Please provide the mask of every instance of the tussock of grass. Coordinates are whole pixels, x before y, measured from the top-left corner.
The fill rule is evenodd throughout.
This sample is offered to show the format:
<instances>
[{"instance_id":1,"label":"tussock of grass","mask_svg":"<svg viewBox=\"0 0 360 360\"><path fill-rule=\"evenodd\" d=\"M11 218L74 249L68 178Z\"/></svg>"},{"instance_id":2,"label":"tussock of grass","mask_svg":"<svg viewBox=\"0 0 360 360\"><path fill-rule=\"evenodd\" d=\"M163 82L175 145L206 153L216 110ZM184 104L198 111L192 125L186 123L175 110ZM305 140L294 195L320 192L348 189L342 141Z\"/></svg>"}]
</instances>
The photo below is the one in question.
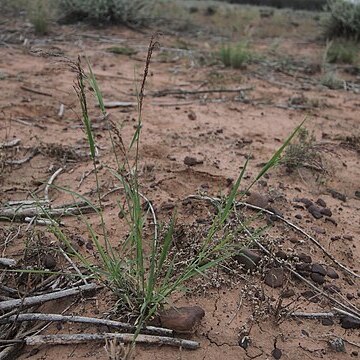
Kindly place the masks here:
<instances>
[{"instance_id":1,"label":"tussock of grass","mask_svg":"<svg viewBox=\"0 0 360 360\"><path fill-rule=\"evenodd\" d=\"M226 45L221 48L219 55L222 62L226 67L231 67L235 69L238 69L243 67L247 64L254 58L254 54L249 50L247 43L241 43L236 45Z\"/></svg>"},{"instance_id":2,"label":"tussock of grass","mask_svg":"<svg viewBox=\"0 0 360 360\"><path fill-rule=\"evenodd\" d=\"M323 76L320 81L322 85L327 87L332 90L338 90L344 88L344 81L337 76L335 72L331 71L327 71Z\"/></svg>"},{"instance_id":3,"label":"tussock of grass","mask_svg":"<svg viewBox=\"0 0 360 360\"><path fill-rule=\"evenodd\" d=\"M106 49L108 52L113 53L119 55L124 55L129 56L137 54L137 52L135 49L125 46L120 47L118 46L114 46Z\"/></svg>"},{"instance_id":4,"label":"tussock of grass","mask_svg":"<svg viewBox=\"0 0 360 360\"><path fill-rule=\"evenodd\" d=\"M355 64L358 56L358 45L353 41L337 39L335 40L328 46L327 51L326 58L329 63L334 63Z\"/></svg>"}]
</instances>

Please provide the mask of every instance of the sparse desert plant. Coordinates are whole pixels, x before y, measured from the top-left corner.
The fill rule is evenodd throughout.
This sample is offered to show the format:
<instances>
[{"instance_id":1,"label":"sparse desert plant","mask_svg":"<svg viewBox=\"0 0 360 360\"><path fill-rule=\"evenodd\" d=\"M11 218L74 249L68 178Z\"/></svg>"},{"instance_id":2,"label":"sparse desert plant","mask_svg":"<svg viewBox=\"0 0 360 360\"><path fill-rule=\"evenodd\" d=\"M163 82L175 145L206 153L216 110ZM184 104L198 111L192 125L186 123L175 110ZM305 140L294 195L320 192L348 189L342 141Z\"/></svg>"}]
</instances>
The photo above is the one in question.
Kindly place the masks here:
<instances>
[{"instance_id":1,"label":"sparse desert plant","mask_svg":"<svg viewBox=\"0 0 360 360\"><path fill-rule=\"evenodd\" d=\"M316 144L316 140L314 135L309 133L308 129L302 127L298 132L294 142L290 144L285 151L284 157L282 158L281 163L291 172L302 167L305 167L317 170L324 170L319 153L319 148Z\"/></svg>"},{"instance_id":2,"label":"sparse desert plant","mask_svg":"<svg viewBox=\"0 0 360 360\"><path fill-rule=\"evenodd\" d=\"M153 9L157 0L74 0L58 0L60 10L63 15L63 20L71 22L76 21L88 21L96 24L111 23L118 23L136 26L145 25L151 21Z\"/></svg>"},{"instance_id":3,"label":"sparse desert plant","mask_svg":"<svg viewBox=\"0 0 360 360\"><path fill-rule=\"evenodd\" d=\"M323 25L324 31L326 37L331 39L335 38L342 37L355 40L360 40L360 3L354 1L344 0L328 0L327 7L329 11L329 15L324 21Z\"/></svg>"},{"instance_id":4,"label":"sparse desert plant","mask_svg":"<svg viewBox=\"0 0 360 360\"><path fill-rule=\"evenodd\" d=\"M243 67L251 61L254 57L253 53L250 51L247 43L244 42L239 44L234 45L230 45L230 44L222 46L219 53L222 63L227 67L231 67L237 69Z\"/></svg>"},{"instance_id":5,"label":"sparse desert plant","mask_svg":"<svg viewBox=\"0 0 360 360\"><path fill-rule=\"evenodd\" d=\"M338 90L344 88L344 81L338 77L335 71L332 71L330 70L325 72L320 81L322 85L327 87L332 90Z\"/></svg>"},{"instance_id":6,"label":"sparse desert plant","mask_svg":"<svg viewBox=\"0 0 360 360\"><path fill-rule=\"evenodd\" d=\"M51 0L31 0L28 4L28 9L29 17L30 21L34 27L35 32L39 35L43 35L47 33L49 29L49 25L51 20L51 3L50 5Z\"/></svg>"},{"instance_id":7,"label":"sparse desert plant","mask_svg":"<svg viewBox=\"0 0 360 360\"><path fill-rule=\"evenodd\" d=\"M358 45L354 41L337 39L331 42L329 46L327 46L326 56L326 60L330 63L337 63L352 64L356 63L358 55Z\"/></svg>"}]
</instances>

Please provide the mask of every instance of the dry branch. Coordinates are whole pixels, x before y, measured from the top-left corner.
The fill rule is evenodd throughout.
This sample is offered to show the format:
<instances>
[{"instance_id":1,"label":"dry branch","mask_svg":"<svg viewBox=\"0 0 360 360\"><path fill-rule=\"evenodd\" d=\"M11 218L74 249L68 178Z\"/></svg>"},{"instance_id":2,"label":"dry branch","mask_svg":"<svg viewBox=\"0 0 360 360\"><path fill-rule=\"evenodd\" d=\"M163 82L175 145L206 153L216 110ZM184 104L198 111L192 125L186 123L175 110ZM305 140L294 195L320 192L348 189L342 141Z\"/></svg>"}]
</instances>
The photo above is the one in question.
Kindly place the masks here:
<instances>
[{"instance_id":1,"label":"dry branch","mask_svg":"<svg viewBox=\"0 0 360 360\"><path fill-rule=\"evenodd\" d=\"M28 297L21 299L17 299L5 301L0 302L0 311L5 311L20 307L27 306L32 306L42 304L42 303L71 296L79 294L83 291L88 291L97 289L97 284L89 284L87 285L83 285L76 288L72 288L64 290L58 291L36 296Z\"/></svg>"},{"instance_id":2,"label":"dry branch","mask_svg":"<svg viewBox=\"0 0 360 360\"><path fill-rule=\"evenodd\" d=\"M112 320L78 316L71 316L56 314L30 313L20 314L11 316L4 319L0 319L0 324L11 323L15 321L17 322L30 321L64 322L82 323L105 326L112 328L119 329L131 333L136 331L137 327L130 324ZM169 336L173 336L173 331L174 330L150 326L149 326L141 329L141 333L156 335Z\"/></svg>"},{"instance_id":3,"label":"dry branch","mask_svg":"<svg viewBox=\"0 0 360 360\"><path fill-rule=\"evenodd\" d=\"M133 334L106 333L104 334L78 334L70 335L66 334L56 335L44 335L30 336L25 339L27 345L41 345L46 344L51 345L66 344L77 344L86 343L90 341L103 342L107 339L117 339L124 343L129 343L134 342L143 344L164 345L173 346L191 350L198 349L200 345L198 342L176 338L173 338L161 336L143 335L139 335L135 338Z\"/></svg>"},{"instance_id":4,"label":"dry branch","mask_svg":"<svg viewBox=\"0 0 360 360\"><path fill-rule=\"evenodd\" d=\"M220 89L198 90L185 90L179 89L167 90L163 90L152 93L152 96L156 97L160 97L168 95L193 95L197 94L218 93L238 93L244 91L249 91L253 90L253 87L242 87L244 88L230 89Z\"/></svg>"}]
</instances>

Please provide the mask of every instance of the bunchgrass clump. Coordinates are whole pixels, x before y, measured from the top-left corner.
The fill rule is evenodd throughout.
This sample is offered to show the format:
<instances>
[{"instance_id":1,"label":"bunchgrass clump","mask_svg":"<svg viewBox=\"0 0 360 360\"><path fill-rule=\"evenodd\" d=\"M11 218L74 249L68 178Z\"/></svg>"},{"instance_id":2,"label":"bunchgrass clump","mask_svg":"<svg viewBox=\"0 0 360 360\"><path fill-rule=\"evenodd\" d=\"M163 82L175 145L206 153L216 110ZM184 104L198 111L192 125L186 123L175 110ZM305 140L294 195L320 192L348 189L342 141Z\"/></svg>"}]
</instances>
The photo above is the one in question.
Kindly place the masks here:
<instances>
[{"instance_id":1,"label":"bunchgrass clump","mask_svg":"<svg viewBox=\"0 0 360 360\"><path fill-rule=\"evenodd\" d=\"M289 145L285 151L285 154L281 161L282 164L291 172L295 170L300 168L305 167L317 170L324 170L322 165L318 147L316 144L316 140L314 135L309 133L308 129L302 127L298 132L294 142Z\"/></svg>"},{"instance_id":2,"label":"bunchgrass clump","mask_svg":"<svg viewBox=\"0 0 360 360\"><path fill-rule=\"evenodd\" d=\"M226 67L230 67L238 69L243 67L251 61L254 57L253 53L250 51L247 43L239 43L241 44L232 45L228 44L223 46L220 50L219 56L222 62Z\"/></svg>"},{"instance_id":3,"label":"bunchgrass clump","mask_svg":"<svg viewBox=\"0 0 360 360\"><path fill-rule=\"evenodd\" d=\"M35 33L39 35L44 35L48 33L51 19L51 7L50 0L32 0L28 2L28 13L31 24L34 26Z\"/></svg>"},{"instance_id":4,"label":"bunchgrass clump","mask_svg":"<svg viewBox=\"0 0 360 360\"><path fill-rule=\"evenodd\" d=\"M358 56L358 45L354 41L337 39L331 42L327 49L326 58L327 62L332 63L339 63L348 64L352 65L356 63Z\"/></svg>"},{"instance_id":5,"label":"bunchgrass clump","mask_svg":"<svg viewBox=\"0 0 360 360\"><path fill-rule=\"evenodd\" d=\"M344 81L337 76L336 72L329 70L328 72L327 70L320 80L320 82L322 85L327 87L332 90L336 90L343 89L344 87Z\"/></svg>"}]
</instances>

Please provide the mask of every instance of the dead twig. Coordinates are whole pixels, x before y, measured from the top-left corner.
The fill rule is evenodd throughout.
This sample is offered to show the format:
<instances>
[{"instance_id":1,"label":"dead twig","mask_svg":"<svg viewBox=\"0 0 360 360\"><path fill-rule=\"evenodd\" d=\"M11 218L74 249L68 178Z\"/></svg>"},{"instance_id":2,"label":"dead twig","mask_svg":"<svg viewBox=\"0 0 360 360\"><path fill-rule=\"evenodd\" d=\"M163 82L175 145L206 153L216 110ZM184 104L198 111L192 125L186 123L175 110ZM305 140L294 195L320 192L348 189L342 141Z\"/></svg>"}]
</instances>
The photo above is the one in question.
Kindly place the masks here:
<instances>
[{"instance_id":1,"label":"dead twig","mask_svg":"<svg viewBox=\"0 0 360 360\"><path fill-rule=\"evenodd\" d=\"M16 146L21 142L21 139L16 138L16 139L11 140L6 142L0 143L0 149L8 148Z\"/></svg>"},{"instance_id":2,"label":"dead twig","mask_svg":"<svg viewBox=\"0 0 360 360\"><path fill-rule=\"evenodd\" d=\"M119 329L131 333L136 331L137 327L130 324L112 320L95 318L91 317L75 316L71 316L56 314L30 313L23 314L13 315L4 319L0 319L0 324L3 324L15 322L35 321L58 322L85 323L88 324L106 326L110 328ZM148 326L141 329L141 333L156 335L167 336L173 336L173 330L169 329L151 326Z\"/></svg>"},{"instance_id":3,"label":"dead twig","mask_svg":"<svg viewBox=\"0 0 360 360\"><path fill-rule=\"evenodd\" d=\"M49 194L49 189L52 184L56 178L63 170L63 168L58 168L49 179L45 187L44 192L44 197L46 202L49 203L50 203Z\"/></svg>"},{"instance_id":4,"label":"dead twig","mask_svg":"<svg viewBox=\"0 0 360 360\"><path fill-rule=\"evenodd\" d=\"M48 345L67 344L79 344L91 341L100 342L105 342L106 339L117 339L124 343L132 343L132 342L151 345L167 345L192 350L198 349L200 345L198 342L176 338L166 337L162 336L142 335L141 334L135 337L133 334L109 333L102 334L78 334L70 335L66 334L50 335L44 335L30 336L25 338L26 344L30 346L48 344Z\"/></svg>"},{"instance_id":5,"label":"dead twig","mask_svg":"<svg viewBox=\"0 0 360 360\"><path fill-rule=\"evenodd\" d=\"M252 85L251 87L246 87L234 89L219 89L197 90L189 90L175 89L163 90L152 93L151 95L155 97L160 97L168 95L193 95L197 94L218 93L238 93L244 91L249 91L253 90L253 89Z\"/></svg>"},{"instance_id":6,"label":"dead twig","mask_svg":"<svg viewBox=\"0 0 360 360\"><path fill-rule=\"evenodd\" d=\"M44 91L37 90L26 86L20 86L21 89L26 91L41 95L45 96L52 97L52 94L44 92Z\"/></svg>"},{"instance_id":7,"label":"dead twig","mask_svg":"<svg viewBox=\"0 0 360 360\"><path fill-rule=\"evenodd\" d=\"M31 160L34 156L38 154L39 152L37 148L36 148L32 150L28 156L22 159L16 160L6 160L5 163L7 165L21 165Z\"/></svg>"},{"instance_id":8,"label":"dead twig","mask_svg":"<svg viewBox=\"0 0 360 360\"><path fill-rule=\"evenodd\" d=\"M64 290L58 291L36 296L28 297L21 299L17 299L5 301L0 302L0 310L5 311L21 307L38 305L46 302L67 297L73 296L85 291L95 290L98 286L95 284L89 284L87 285L83 285L76 288L72 288Z\"/></svg>"}]
</instances>

